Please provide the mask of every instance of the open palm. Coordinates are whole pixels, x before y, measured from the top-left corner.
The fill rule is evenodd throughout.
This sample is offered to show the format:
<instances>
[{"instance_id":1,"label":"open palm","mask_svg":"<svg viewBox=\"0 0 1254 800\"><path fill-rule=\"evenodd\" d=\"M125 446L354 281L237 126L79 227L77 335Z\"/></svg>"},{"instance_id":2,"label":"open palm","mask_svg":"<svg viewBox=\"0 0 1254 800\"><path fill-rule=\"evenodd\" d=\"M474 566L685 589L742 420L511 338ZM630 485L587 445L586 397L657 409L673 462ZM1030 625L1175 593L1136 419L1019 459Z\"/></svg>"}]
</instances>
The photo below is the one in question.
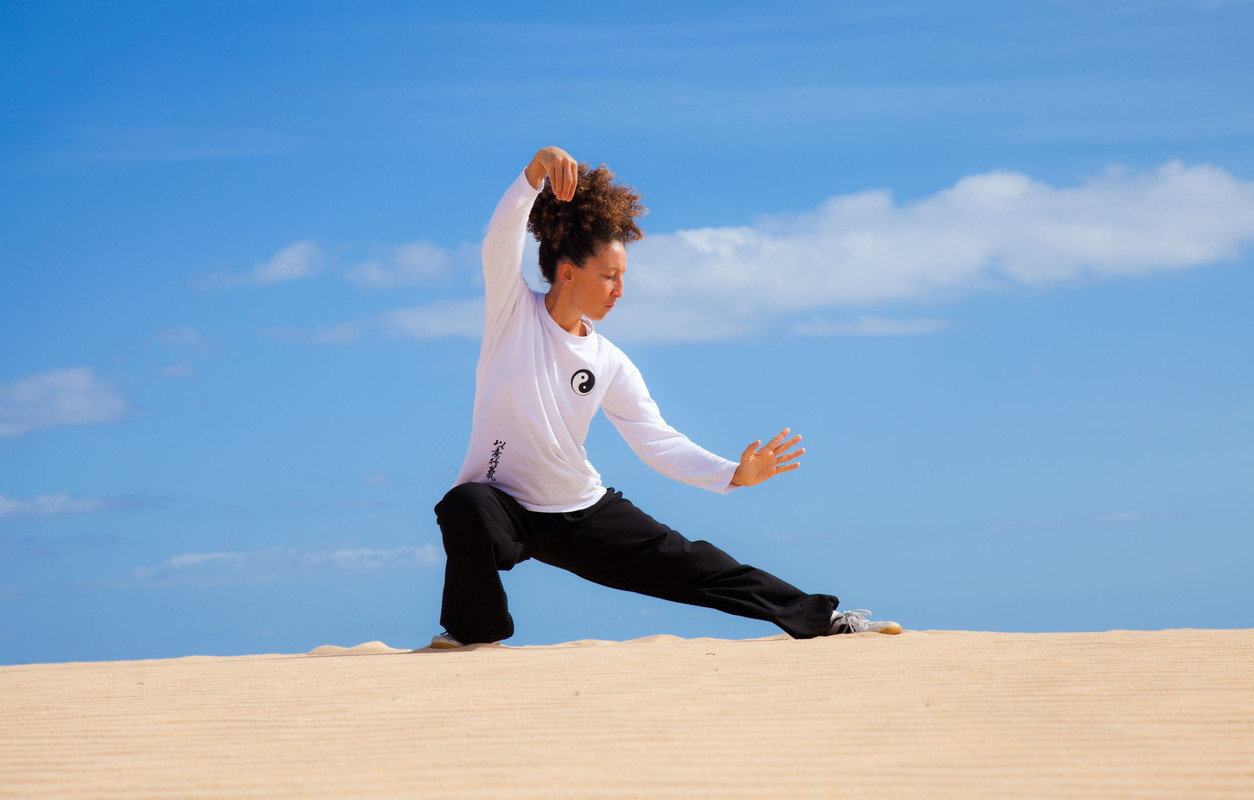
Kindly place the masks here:
<instances>
[{"instance_id":1,"label":"open palm","mask_svg":"<svg viewBox=\"0 0 1254 800\"><path fill-rule=\"evenodd\" d=\"M791 430L786 428L761 447L761 439L751 443L741 455L740 462L730 483L735 486L751 486L769 479L781 473L797 469L801 465L793 460L805 453L804 448L792 449L802 440L800 434L787 438Z\"/></svg>"}]
</instances>

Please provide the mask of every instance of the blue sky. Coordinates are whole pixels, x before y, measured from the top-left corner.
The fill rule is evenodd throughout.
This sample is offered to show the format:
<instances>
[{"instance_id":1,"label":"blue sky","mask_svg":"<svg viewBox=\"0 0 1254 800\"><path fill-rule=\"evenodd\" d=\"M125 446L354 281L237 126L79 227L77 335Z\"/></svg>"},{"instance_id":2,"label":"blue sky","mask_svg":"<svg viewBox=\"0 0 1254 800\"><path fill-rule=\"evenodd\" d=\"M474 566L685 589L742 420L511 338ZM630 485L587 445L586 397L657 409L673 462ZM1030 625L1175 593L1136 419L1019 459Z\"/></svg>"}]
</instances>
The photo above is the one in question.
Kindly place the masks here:
<instances>
[{"instance_id":1,"label":"blue sky","mask_svg":"<svg viewBox=\"0 0 1254 800\"><path fill-rule=\"evenodd\" d=\"M632 246L625 301L599 328L632 355L671 424L725 456L789 424L807 439L800 471L724 498L671 482L641 465L603 419L592 428L590 456L607 481L661 520L794 582L913 627L1024 631L1253 626L1254 344L1254 63L1248 48L1251 2L1054 2L798 3L776 12L751 3L636 4L603 11L587 4L237 3L5 3L0 18L0 663L305 651L323 643L421 646L436 632L443 558L431 508L454 479L468 437L480 311L477 244L497 198L538 147L556 143L644 192L646 240ZM776 634L771 626L598 588L534 562L505 576L521 644L673 634L744 637Z\"/></svg>"}]
</instances>

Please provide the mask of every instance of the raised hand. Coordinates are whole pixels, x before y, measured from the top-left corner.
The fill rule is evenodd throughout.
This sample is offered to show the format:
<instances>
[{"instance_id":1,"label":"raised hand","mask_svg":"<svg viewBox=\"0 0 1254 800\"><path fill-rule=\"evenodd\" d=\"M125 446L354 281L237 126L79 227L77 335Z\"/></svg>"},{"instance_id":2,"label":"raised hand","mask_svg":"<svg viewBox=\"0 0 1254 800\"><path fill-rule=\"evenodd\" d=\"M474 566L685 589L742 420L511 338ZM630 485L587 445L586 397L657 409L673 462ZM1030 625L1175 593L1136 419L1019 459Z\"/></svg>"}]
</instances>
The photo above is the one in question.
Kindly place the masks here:
<instances>
[{"instance_id":1,"label":"raised hand","mask_svg":"<svg viewBox=\"0 0 1254 800\"><path fill-rule=\"evenodd\" d=\"M805 453L804 448L792 449L802 440L800 433L787 439L790 429L786 428L761 447L761 439L751 443L741 455L740 462L731 481L732 486L751 486L769 479L781 473L798 469L800 463L788 463Z\"/></svg>"},{"instance_id":2,"label":"raised hand","mask_svg":"<svg viewBox=\"0 0 1254 800\"><path fill-rule=\"evenodd\" d=\"M537 152L526 169L526 177L533 187L540 188L543 177L547 174L556 199L563 201L572 200L578 181L578 163L566 151L556 147L546 147Z\"/></svg>"}]
</instances>

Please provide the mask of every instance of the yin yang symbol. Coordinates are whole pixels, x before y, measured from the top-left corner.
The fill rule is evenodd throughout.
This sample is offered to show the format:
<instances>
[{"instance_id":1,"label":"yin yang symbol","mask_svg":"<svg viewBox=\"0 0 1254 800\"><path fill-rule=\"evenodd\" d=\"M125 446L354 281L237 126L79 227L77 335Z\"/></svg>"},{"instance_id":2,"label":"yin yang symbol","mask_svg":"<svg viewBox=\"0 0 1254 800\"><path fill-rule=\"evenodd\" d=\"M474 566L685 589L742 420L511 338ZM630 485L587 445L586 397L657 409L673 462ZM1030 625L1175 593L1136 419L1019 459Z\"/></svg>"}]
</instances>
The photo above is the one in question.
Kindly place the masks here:
<instances>
[{"instance_id":1,"label":"yin yang symbol","mask_svg":"<svg viewBox=\"0 0 1254 800\"><path fill-rule=\"evenodd\" d=\"M595 384L595 378L590 370L582 369L575 372L571 379L571 387L579 395L584 396L588 394L592 391Z\"/></svg>"}]
</instances>

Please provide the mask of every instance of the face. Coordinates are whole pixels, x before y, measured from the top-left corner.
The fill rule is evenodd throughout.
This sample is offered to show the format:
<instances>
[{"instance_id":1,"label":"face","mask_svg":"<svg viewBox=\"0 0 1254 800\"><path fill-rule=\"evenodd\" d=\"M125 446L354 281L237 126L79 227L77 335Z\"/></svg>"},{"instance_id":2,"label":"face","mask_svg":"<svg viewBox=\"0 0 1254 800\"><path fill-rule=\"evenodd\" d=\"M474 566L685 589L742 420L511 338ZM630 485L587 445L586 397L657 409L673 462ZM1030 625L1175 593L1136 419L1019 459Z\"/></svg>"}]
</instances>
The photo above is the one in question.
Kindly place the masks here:
<instances>
[{"instance_id":1,"label":"face","mask_svg":"<svg viewBox=\"0 0 1254 800\"><path fill-rule=\"evenodd\" d=\"M623 295L623 280L627 265L627 253L623 242L612 241L603 244L581 267L566 263L559 265L558 275L568 295L580 312L593 321L601 321Z\"/></svg>"}]
</instances>

